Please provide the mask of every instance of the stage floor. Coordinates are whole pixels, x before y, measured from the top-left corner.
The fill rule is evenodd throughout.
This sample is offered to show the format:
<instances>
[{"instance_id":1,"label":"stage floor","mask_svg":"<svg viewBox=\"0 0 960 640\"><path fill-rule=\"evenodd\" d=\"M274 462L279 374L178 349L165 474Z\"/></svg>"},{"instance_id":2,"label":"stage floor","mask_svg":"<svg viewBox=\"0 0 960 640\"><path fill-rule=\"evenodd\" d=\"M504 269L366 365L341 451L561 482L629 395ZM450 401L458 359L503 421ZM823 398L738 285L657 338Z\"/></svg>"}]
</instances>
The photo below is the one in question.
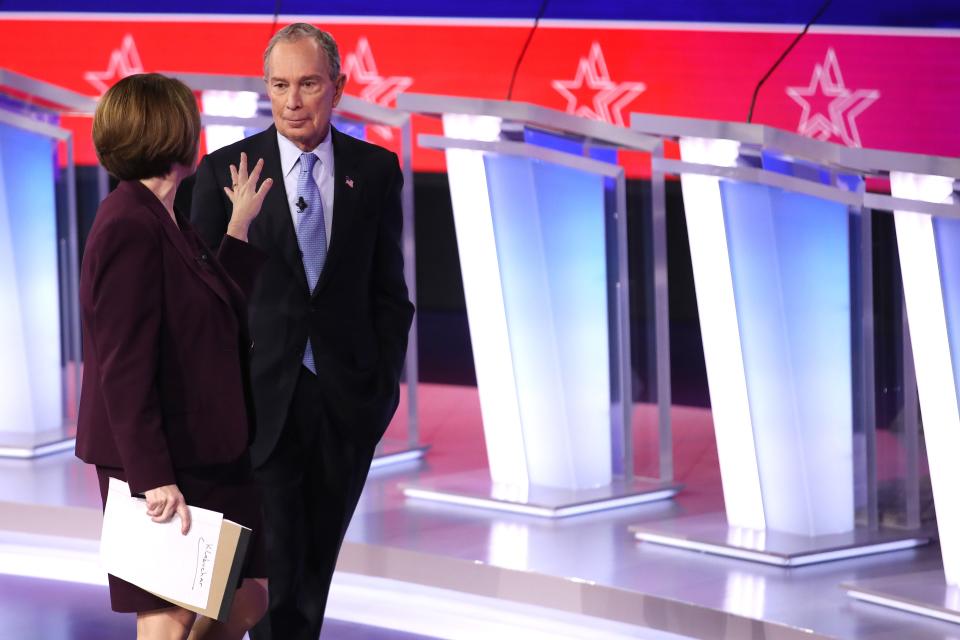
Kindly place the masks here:
<instances>
[{"instance_id":1,"label":"stage floor","mask_svg":"<svg viewBox=\"0 0 960 640\"><path fill-rule=\"evenodd\" d=\"M722 511L719 472L709 409L674 407L673 420L676 480L686 486L675 500L552 521L536 518L406 499L398 487L401 482L482 468L486 465L477 393L473 387L420 385L420 428L423 441L431 446L425 462L373 472L348 535L340 564L341 574L384 578L425 588L594 617L611 621L610 637L652 637L644 627L693 638L772 638L815 637L930 640L960 639L960 627L849 600L838 585L865 579L941 569L939 549L935 544L917 549L797 568L781 568L636 542L628 526ZM4 539L49 541L57 536L96 537L100 502L94 474L66 453L32 461L0 460L0 547ZM649 408L638 409L637 455L641 471L656 465L647 444L654 427ZM416 616L430 618L432 610L414 612ZM404 427L399 420L392 434L400 435ZM0 596L0 611L12 601ZM0 591L11 583L0 580ZM23 505L46 505L28 510Z\"/></svg>"}]
</instances>

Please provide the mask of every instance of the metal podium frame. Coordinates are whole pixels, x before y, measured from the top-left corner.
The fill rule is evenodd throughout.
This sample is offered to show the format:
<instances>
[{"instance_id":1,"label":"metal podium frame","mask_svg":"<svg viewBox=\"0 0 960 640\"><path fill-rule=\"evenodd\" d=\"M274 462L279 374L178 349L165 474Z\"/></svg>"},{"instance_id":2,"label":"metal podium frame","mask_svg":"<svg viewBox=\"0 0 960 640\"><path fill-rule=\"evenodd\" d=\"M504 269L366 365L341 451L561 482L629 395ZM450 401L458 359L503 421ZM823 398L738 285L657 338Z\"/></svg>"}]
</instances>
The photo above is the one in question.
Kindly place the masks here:
<instances>
[{"instance_id":1,"label":"metal podium frame","mask_svg":"<svg viewBox=\"0 0 960 640\"><path fill-rule=\"evenodd\" d=\"M563 489L528 483L522 487L494 482L490 471L485 469L409 481L401 485L406 497L551 518L558 518L672 498L681 488L674 482L670 416L669 336L667 299L665 210L662 180L652 188L654 266L653 289L656 352L659 456L659 478L639 478L635 476L632 429L633 397L630 351L629 287L620 286L616 293L616 328L619 353L613 354L611 367L618 372L620 403L613 410L613 477L612 484L591 489ZM398 96L398 107L411 113L432 116L449 115L498 118L503 124L502 130L528 128L585 142L586 147L603 147L637 150L656 156L663 154L661 141L618 127L527 103L405 93ZM420 135L417 141L421 147L442 150L468 150L542 161L614 179L619 264L615 266L620 282L627 282L629 261L626 238L626 177L623 167L576 154L507 139L489 140Z\"/></svg>"},{"instance_id":2,"label":"metal podium frame","mask_svg":"<svg viewBox=\"0 0 960 640\"><path fill-rule=\"evenodd\" d=\"M653 168L655 172L708 176L773 187L847 205L854 211L859 210L859 254L850 254L862 275L859 300L851 301L852 311L859 306L860 317L851 317L851 323L859 325L859 340L851 345L854 362L861 373L851 379L867 443L867 525L846 532L826 535L803 535L754 526L732 526L724 514L711 514L682 519L669 523L635 525L630 528L638 540L785 567L791 567L916 547L929 542L932 533L923 529L905 530L880 529L877 517L875 479L871 472L875 450L875 403L873 383L872 251L870 243L863 240L871 237L870 212L863 207L875 205L874 195L842 188L837 176L852 175L864 177L872 173L867 167L885 157L885 152L849 148L804 137L766 126L645 114L633 114L631 124L633 130L668 140L689 140L730 141L738 144L737 157L752 156L754 163L735 162L729 166L655 158ZM808 161L830 172L831 185L762 168L760 157L766 149L795 160Z\"/></svg>"},{"instance_id":3,"label":"metal podium frame","mask_svg":"<svg viewBox=\"0 0 960 640\"><path fill-rule=\"evenodd\" d=\"M402 111L374 104L344 93L333 114L358 123L387 126L399 130L401 142L400 165L404 183L401 192L403 223L401 242L404 260L404 274L411 301L416 304L415 216L413 194L412 139L410 116ZM418 383L418 344L417 321L415 317L409 333L407 350L404 364L407 408L407 442L385 439L380 442L371 465L372 470L421 460L429 448L419 440ZM169 72L162 72L167 76L179 79L196 91L207 90L249 92L266 95L263 77ZM272 118L258 115L250 118L201 114L202 125L236 125L265 128L273 124Z\"/></svg>"},{"instance_id":4,"label":"metal podium frame","mask_svg":"<svg viewBox=\"0 0 960 640\"><path fill-rule=\"evenodd\" d=\"M957 528L960 523L960 502L955 495L957 472L952 447L958 435L957 401L950 342L947 331L946 295L943 289L942 250L936 240L934 220L938 218L960 224L960 159L889 152L874 152L867 156L851 155L849 162L864 171L891 178L891 195L865 194L865 207L894 212L904 290L905 306L910 318L909 338L924 424L943 563L943 570L860 580L840 586L853 599L960 624L960 547L957 540Z\"/></svg>"},{"instance_id":5,"label":"metal podium frame","mask_svg":"<svg viewBox=\"0 0 960 640\"><path fill-rule=\"evenodd\" d=\"M66 158L64 181L66 196L67 237L59 249L61 290L61 331L65 332L64 347L64 425L54 433L46 432L30 438L25 437L16 442L0 442L0 458L31 459L73 449L75 441L75 421L79 403L82 369L79 306L79 239L77 222L77 203L73 132L68 129L12 112L0 108L0 123L25 131L43 136L64 145ZM92 115L97 104L94 99L61 87L5 69L0 69L0 86L14 91L13 100L24 102L33 111L59 114L66 112ZM101 198L106 195L108 185L106 173L101 167L98 181ZM74 394L74 402L70 403L70 386Z\"/></svg>"}]
</instances>

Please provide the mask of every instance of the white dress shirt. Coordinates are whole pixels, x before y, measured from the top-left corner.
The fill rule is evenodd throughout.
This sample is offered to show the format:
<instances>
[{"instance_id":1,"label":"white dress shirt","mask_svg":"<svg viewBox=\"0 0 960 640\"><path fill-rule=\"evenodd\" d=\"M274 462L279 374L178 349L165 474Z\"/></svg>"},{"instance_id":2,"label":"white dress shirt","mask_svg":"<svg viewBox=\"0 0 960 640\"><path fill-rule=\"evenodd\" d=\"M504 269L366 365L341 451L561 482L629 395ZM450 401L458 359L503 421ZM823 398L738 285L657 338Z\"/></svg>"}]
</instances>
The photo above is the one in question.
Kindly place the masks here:
<instances>
[{"instance_id":1,"label":"white dress shirt","mask_svg":"<svg viewBox=\"0 0 960 640\"><path fill-rule=\"evenodd\" d=\"M320 160L314 164L312 173L320 192L323 208L327 247L331 244L332 222L334 207L334 180L335 176L334 161L330 127L328 133L322 142L312 152ZM298 198L298 180L300 168L299 164L300 156L304 152L293 143L278 132L277 136L285 188L290 212L295 229L298 229L301 215L296 205Z\"/></svg>"}]
</instances>

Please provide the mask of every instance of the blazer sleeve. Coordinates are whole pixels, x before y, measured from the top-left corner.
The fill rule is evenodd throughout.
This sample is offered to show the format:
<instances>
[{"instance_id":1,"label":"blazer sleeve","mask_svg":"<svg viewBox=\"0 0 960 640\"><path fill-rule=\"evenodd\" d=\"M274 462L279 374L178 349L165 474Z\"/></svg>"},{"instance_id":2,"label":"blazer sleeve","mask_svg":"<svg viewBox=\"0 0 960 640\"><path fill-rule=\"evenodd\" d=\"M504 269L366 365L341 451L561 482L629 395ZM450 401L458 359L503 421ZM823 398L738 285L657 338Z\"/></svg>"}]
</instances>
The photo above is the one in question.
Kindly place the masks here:
<instances>
[{"instance_id":1,"label":"blazer sleeve","mask_svg":"<svg viewBox=\"0 0 960 640\"><path fill-rule=\"evenodd\" d=\"M159 229L151 228L148 216L113 219L103 227L93 259L91 284L92 324L89 328L99 367L100 382L111 431L132 491L141 492L177 482L162 422L157 375L159 361L162 308L161 251Z\"/></svg>"},{"instance_id":2,"label":"blazer sleeve","mask_svg":"<svg viewBox=\"0 0 960 640\"><path fill-rule=\"evenodd\" d=\"M401 239L402 223L401 191L403 184L403 177L395 155L391 153L388 168L389 176L379 223L374 256L373 291L373 306L375 325L379 342L382 367L386 368L395 381L400 378L406 352L409 331L414 313L405 280Z\"/></svg>"},{"instance_id":3,"label":"blazer sleeve","mask_svg":"<svg viewBox=\"0 0 960 640\"><path fill-rule=\"evenodd\" d=\"M218 182L209 156L205 156L199 165L195 175L195 180L190 207L190 221L206 245L212 249L217 250L225 234L229 218L229 212L226 207L222 186Z\"/></svg>"},{"instance_id":4,"label":"blazer sleeve","mask_svg":"<svg viewBox=\"0 0 960 640\"><path fill-rule=\"evenodd\" d=\"M249 298L256 282L256 278L267 258L266 254L249 243L224 234L217 253L217 258L228 274L242 291L245 297Z\"/></svg>"}]
</instances>

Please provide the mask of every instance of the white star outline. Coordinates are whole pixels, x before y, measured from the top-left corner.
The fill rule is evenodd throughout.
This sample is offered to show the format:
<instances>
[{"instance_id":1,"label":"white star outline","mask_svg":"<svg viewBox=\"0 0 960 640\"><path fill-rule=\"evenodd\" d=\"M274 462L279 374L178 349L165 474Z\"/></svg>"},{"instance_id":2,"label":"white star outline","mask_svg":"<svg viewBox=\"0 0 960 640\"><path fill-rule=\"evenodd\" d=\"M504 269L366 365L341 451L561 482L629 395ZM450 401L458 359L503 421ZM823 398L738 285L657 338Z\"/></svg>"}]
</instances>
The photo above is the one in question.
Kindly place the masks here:
<instances>
[{"instance_id":1,"label":"white star outline","mask_svg":"<svg viewBox=\"0 0 960 640\"><path fill-rule=\"evenodd\" d=\"M123 38L120 48L111 51L107 69L103 71L88 71L84 73L85 80L96 88L99 96L105 93L115 81L133 74L143 73L144 69L132 35L128 33Z\"/></svg>"},{"instance_id":2,"label":"white star outline","mask_svg":"<svg viewBox=\"0 0 960 640\"><path fill-rule=\"evenodd\" d=\"M862 147L861 140L855 119L881 96L880 91L875 89L860 89L852 90L846 87L835 50L831 46L827 51L823 64L816 63L808 87L786 87L786 94L803 108L797 130L802 135L822 140L828 140L833 137L837 137L850 147ZM827 108L828 114L818 112L811 114L811 105L805 98L816 94L818 91L824 95L832 98Z\"/></svg>"},{"instance_id":3,"label":"white star outline","mask_svg":"<svg viewBox=\"0 0 960 640\"><path fill-rule=\"evenodd\" d=\"M365 36L361 36L358 40L355 51L346 55L343 64L343 72L347 77L348 81L352 80L363 87L358 97L364 100L381 106L390 107L394 105L397 95L403 92L413 84L413 78L408 76L382 76L378 71L375 59L369 41ZM372 128L385 139L392 140L393 133L390 127L377 125Z\"/></svg>"},{"instance_id":4,"label":"white star outline","mask_svg":"<svg viewBox=\"0 0 960 640\"><path fill-rule=\"evenodd\" d=\"M553 80L550 85L567 100L566 111L568 113L622 126L626 126L622 111L647 88L645 83L629 81L616 83L611 80L601 46L598 42L593 42L588 55L579 59L575 76L572 80ZM589 88L597 90L591 105L579 104L577 97L571 90L581 88L585 80Z\"/></svg>"}]
</instances>

